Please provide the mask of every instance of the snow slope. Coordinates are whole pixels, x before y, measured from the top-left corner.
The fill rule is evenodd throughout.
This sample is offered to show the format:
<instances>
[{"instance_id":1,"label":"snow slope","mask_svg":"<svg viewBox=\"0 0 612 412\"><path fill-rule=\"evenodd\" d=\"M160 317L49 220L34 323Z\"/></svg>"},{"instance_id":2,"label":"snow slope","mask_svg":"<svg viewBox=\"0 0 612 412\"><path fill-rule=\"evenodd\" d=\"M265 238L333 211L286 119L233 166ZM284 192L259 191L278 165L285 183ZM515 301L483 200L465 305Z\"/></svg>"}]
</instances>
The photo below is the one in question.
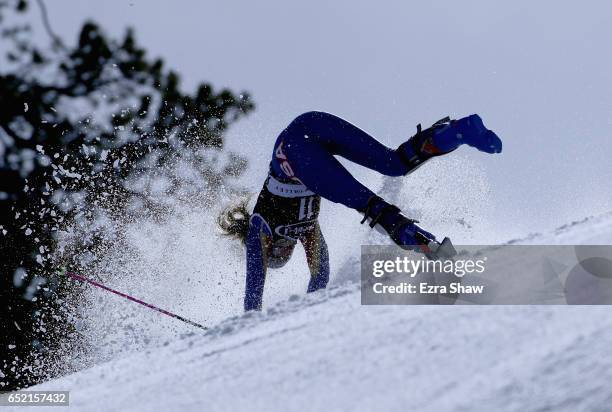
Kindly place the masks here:
<instances>
[{"instance_id":1,"label":"snow slope","mask_svg":"<svg viewBox=\"0 0 612 412\"><path fill-rule=\"evenodd\" d=\"M358 284L349 282L312 295L292 297L271 307L264 312L226 319L207 332L191 332L177 340L118 358L65 377L39 385L36 389L71 390L71 406L78 410L92 411L113 410L351 410L526 411L605 411L612 406L612 358L608 352L612 346L612 310L608 307L526 306L471 307L401 306L361 306ZM569 224L545 235L533 235L513 243L555 243L610 244L612 240L612 213Z\"/></svg>"}]
</instances>

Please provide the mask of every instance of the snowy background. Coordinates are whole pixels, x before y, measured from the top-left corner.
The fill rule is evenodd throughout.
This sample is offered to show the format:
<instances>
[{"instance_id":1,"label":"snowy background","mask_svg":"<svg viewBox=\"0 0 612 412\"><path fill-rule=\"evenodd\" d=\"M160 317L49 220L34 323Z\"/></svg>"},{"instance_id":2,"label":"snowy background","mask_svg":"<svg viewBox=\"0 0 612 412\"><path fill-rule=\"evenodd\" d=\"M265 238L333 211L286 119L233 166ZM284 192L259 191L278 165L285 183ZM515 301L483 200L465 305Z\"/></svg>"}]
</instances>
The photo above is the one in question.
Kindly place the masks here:
<instances>
[{"instance_id":1,"label":"snowy background","mask_svg":"<svg viewBox=\"0 0 612 412\"><path fill-rule=\"evenodd\" d=\"M383 179L372 172L348 165L359 179L419 219L438 236L448 235L457 243L503 243L520 237L534 243L612 243L609 212L612 208L610 130L612 119L611 5L603 1L569 5L556 2L430 2L413 6L405 2L210 2L114 1L106 2L55 0L48 11L55 30L65 39L74 39L83 20L91 17L115 35L134 25L138 39L154 54L167 58L183 76L186 89L205 78L217 85L251 90L258 110L232 128L226 136L227 147L248 156L249 168L240 183L255 194L263 183L275 135L296 115L310 109L330 111L351 121L395 148L414 132L416 123L428 124L447 114L457 117L476 112L504 139L504 154L493 157L464 148L446 158L435 159L406 179ZM147 220L110 222L124 232L130 249L120 245L103 256L98 266L112 286L214 328L206 335L100 291L88 290L79 328L90 350L74 356L72 368L89 368L42 387L71 390L74 404L85 410L170 408L173 404L191 409L268 409L282 404L287 409L372 409L383 404L387 409L482 410L593 410L612 401L605 353L612 316L606 308L470 308L360 307L357 288L359 245L387 242L359 225L357 213L325 201L320 222L330 247L332 271L331 290L305 297L307 270L302 251L283 269L269 272L263 314L242 316L244 257L240 246L220 236L213 220L218 209L170 198L167 221L162 224ZM222 42L201 42L227 30L235 35ZM596 217L559 232L554 228L589 216ZM166 20L162 27L155 18L162 14Z\"/></svg>"},{"instance_id":2,"label":"snowy background","mask_svg":"<svg viewBox=\"0 0 612 412\"><path fill-rule=\"evenodd\" d=\"M447 114L455 116L477 113L504 139L504 155L488 157L464 148L460 151L483 167L490 181L496 222L519 235L527 231L551 228L587 214L603 212L612 208L610 192L600 190L612 180L610 133L612 126L612 28L612 5L605 0L580 2L533 1L492 2L483 0L414 2L390 1L314 0L306 2L267 1L253 2L235 0L219 2L183 1L180 5L162 0L129 0L88 1L54 0L49 12L55 31L72 41L85 17L94 19L113 35L121 35L127 26L134 26L139 40L152 53L166 58L182 75L187 89L203 79L232 88L249 88L259 108L227 135L228 147L252 154L247 181L254 191L261 184L270 154L270 146L277 134L299 112L316 109L332 112L353 122L391 146L396 146L412 134L417 123L430 124ZM201 41L214 38L223 32L223 41ZM548 211L551 204L555 204L555 214ZM161 27L157 16L165 16ZM368 175L352 168L361 177Z\"/></svg>"}]
</instances>

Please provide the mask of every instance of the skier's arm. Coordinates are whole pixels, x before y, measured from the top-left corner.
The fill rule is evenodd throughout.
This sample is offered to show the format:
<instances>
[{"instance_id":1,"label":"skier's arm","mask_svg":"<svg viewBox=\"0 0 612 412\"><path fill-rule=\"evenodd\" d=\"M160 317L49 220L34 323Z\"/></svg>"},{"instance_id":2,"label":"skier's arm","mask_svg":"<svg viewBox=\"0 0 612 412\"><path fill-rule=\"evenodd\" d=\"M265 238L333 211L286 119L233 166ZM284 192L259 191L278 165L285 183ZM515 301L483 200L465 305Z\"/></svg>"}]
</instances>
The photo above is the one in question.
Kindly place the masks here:
<instances>
[{"instance_id":1,"label":"skier's arm","mask_svg":"<svg viewBox=\"0 0 612 412\"><path fill-rule=\"evenodd\" d=\"M271 235L270 228L264 219L260 216L256 214L251 217L246 242L246 273L246 282L244 304L245 311L254 310L261 310L266 271L266 256L267 244Z\"/></svg>"},{"instance_id":2,"label":"skier's arm","mask_svg":"<svg viewBox=\"0 0 612 412\"><path fill-rule=\"evenodd\" d=\"M304 239L302 241L306 254L308 264L311 276L307 292L313 292L326 287L329 280L329 257L327 245L323 235L317 222L315 229Z\"/></svg>"}]
</instances>

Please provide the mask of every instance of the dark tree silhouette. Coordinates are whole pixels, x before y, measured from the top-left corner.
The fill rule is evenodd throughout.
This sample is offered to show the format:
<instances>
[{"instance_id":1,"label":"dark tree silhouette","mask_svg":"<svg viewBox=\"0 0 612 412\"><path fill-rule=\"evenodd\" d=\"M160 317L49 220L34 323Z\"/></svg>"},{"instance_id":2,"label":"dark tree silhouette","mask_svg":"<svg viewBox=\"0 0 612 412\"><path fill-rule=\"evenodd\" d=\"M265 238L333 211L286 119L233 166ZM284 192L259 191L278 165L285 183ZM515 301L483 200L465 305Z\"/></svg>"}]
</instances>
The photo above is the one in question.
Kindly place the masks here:
<instances>
[{"instance_id":1,"label":"dark tree silhouette","mask_svg":"<svg viewBox=\"0 0 612 412\"><path fill-rule=\"evenodd\" d=\"M53 248L54 236L66 220L86 212L80 205L99 201L100 184L104 186L106 202L120 214L130 190L122 181L135 173L146 173L169 162L183 151L205 148L223 149L223 131L254 107L247 93L236 94L229 90L216 91L210 84L202 83L192 95L180 90L180 75L165 68L164 61L147 57L146 50L138 45L131 29L119 40L110 39L94 22L85 22L75 46L64 45L50 30L50 45L43 49L32 41L30 25L10 22L18 15L26 13L34 5L25 0L0 0L0 28L3 42L9 49L0 62L0 390L25 387L47 376L35 367L66 330L65 323L70 321L53 310L66 304L62 278L54 275L54 263L47 253ZM222 185L224 178L201 159L199 164L203 180L214 187ZM245 161L235 155L225 171L237 175L244 167ZM46 19L45 28L51 30Z\"/></svg>"}]
</instances>

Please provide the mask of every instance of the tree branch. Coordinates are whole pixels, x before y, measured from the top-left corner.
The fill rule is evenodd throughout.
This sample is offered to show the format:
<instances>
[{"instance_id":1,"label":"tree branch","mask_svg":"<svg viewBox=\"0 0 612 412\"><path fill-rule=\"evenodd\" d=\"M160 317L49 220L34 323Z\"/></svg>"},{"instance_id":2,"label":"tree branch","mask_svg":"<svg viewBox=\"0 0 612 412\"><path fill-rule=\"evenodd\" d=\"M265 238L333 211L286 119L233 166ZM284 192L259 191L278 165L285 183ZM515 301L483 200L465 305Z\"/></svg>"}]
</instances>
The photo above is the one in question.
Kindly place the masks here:
<instances>
[{"instance_id":1,"label":"tree branch","mask_svg":"<svg viewBox=\"0 0 612 412\"><path fill-rule=\"evenodd\" d=\"M41 11L42 20L44 25L45 29L52 40L54 45L62 49L66 49L61 39L53 30L51 26L46 6L43 0L37 0L37 2Z\"/></svg>"}]
</instances>

